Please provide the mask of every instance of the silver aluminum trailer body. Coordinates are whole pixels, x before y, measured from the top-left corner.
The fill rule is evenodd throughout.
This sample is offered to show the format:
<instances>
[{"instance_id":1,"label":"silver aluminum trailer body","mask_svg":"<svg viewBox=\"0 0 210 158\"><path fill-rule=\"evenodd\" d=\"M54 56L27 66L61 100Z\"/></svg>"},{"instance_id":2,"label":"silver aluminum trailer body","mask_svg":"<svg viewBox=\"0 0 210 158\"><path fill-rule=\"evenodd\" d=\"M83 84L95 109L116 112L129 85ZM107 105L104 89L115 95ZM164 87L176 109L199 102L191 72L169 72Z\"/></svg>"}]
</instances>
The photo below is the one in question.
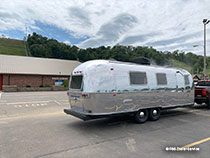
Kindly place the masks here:
<instances>
[{"instance_id":1,"label":"silver aluminum trailer body","mask_svg":"<svg viewBox=\"0 0 210 158\"><path fill-rule=\"evenodd\" d=\"M194 90L192 77L190 73L181 69L152 66L113 61L99 60L92 60L84 63L75 68L71 76L70 83L70 87L68 92L70 105L70 109L64 109L65 113L75 116L84 120L123 114L133 114L144 109L158 109L182 107L194 104Z\"/></svg>"}]
</instances>

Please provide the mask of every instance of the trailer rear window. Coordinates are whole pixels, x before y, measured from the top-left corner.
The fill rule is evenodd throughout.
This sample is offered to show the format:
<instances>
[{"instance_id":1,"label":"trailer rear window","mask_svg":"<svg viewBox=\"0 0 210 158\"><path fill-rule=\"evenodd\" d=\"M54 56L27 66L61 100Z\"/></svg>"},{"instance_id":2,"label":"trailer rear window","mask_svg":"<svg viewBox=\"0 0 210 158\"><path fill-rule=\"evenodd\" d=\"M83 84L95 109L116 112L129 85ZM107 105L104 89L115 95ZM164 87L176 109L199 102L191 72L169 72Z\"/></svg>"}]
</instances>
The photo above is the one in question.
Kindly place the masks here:
<instances>
[{"instance_id":1,"label":"trailer rear window","mask_svg":"<svg viewBox=\"0 0 210 158\"><path fill-rule=\"evenodd\" d=\"M83 76L81 75L79 76L72 76L71 79L70 88L73 89L81 89Z\"/></svg>"},{"instance_id":2,"label":"trailer rear window","mask_svg":"<svg viewBox=\"0 0 210 158\"><path fill-rule=\"evenodd\" d=\"M189 85L190 84L189 81L188 75L184 75L185 85Z\"/></svg>"},{"instance_id":3,"label":"trailer rear window","mask_svg":"<svg viewBox=\"0 0 210 158\"><path fill-rule=\"evenodd\" d=\"M167 84L167 80L166 75L165 73L156 73L157 85L166 85Z\"/></svg>"},{"instance_id":4,"label":"trailer rear window","mask_svg":"<svg viewBox=\"0 0 210 158\"><path fill-rule=\"evenodd\" d=\"M147 81L146 72L130 72L130 84L139 84L144 85L142 84L147 84Z\"/></svg>"}]
</instances>

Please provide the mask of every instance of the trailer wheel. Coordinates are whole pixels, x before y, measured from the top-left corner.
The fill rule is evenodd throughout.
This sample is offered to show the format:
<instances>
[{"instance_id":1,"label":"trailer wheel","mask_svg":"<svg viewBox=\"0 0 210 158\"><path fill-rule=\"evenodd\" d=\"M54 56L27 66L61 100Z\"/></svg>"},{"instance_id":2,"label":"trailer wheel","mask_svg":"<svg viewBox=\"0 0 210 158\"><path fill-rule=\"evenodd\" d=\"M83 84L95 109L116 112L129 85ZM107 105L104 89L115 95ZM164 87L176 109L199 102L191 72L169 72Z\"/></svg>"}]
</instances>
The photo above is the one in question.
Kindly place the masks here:
<instances>
[{"instance_id":1,"label":"trailer wheel","mask_svg":"<svg viewBox=\"0 0 210 158\"><path fill-rule=\"evenodd\" d=\"M161 108L151 108L153 109L149 109L149 120L154 121L158 120L160 117L160 112L161 114L160 109Z\"/></svg>"},{"instance_id":2,"label":"trailer wheel","mask_svg":"<svg viewBox=\"0 0 210 158\"><path fill-rule=\"evenodd\" d=\"M144 110L139 110L139 111L135 113L135 119L137 123L142 123L146 122L149 116L149 114L147 109L142 109Z\"/></svg>"}]
</instances>

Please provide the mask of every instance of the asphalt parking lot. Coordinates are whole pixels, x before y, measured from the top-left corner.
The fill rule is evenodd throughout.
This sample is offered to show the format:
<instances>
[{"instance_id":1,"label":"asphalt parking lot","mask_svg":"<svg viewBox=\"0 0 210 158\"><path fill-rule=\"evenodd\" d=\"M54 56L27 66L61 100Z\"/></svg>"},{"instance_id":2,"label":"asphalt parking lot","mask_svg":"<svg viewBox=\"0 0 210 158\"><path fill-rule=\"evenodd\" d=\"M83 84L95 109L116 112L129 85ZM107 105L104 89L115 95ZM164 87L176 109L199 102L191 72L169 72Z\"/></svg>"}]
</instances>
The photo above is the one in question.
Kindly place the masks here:
<instances>
[{"instance_id":1,"label":"asphalt parking lot","mask_svg":"<svg viewBox=\"0 0 210 158\"><path fill-rule=\"evenodd\" d=\"M69 158L75 157L96 158L94 157L111 158L144 157L148 158L155 157L176 157L180 158L189 157L194 157L209 158L210 152L210 110L206 109L204 105L197 105L192 108L180 108L162 112L160 120L153 122L149 121L144 124L136 124L131 118L123 117L95 120L85 122L69 115L63 114L63 109L69 107L68 99L65 92L32 92L10 93L0 93L0 158ZM181 151L182 147L197 151ZM179 148L179 151L172 151Z\"/></svg>"}]
</instances>

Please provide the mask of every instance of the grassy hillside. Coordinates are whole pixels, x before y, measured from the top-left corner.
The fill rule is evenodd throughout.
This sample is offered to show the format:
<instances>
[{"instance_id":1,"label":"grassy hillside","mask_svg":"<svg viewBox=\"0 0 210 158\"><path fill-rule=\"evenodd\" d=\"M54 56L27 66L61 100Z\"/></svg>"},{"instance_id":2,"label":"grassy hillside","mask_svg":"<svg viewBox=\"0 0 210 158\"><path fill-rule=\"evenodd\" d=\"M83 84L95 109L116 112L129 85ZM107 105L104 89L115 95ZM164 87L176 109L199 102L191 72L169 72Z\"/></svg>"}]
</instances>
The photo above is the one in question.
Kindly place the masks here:
<instances>
[{"instance_id":1,"label":"grassy hillside","mask_svg":"<svg viewBox=\"0 0 210 158\"><path fill-rule=\"evenodd\" d=\"M192 74L192 67L191 67L188 65L182 62L172 59L170 61L172 67L174 67L181 68L186 70ZM207 73L208 78L210 78L210 65L208 65L206 71L206 75ZM200 72L200 74L196 74L201 78L203 78L203 72Z\"/></svg>"},{"instance_id":2,"label":"grassy hillside","mask_svg":"<svg viewBox=\"0 0 210 158\"><path fill-rule=\"evenodd\" d=\"M191 67L188 65L182 62L172 59L170 61L172 67L175 67L184 69L190 72L191 74L192 72L192 67Z\"/></svg>"},{"instance_id":3,"label":"grassy hillside","mask_svg":"<svg viewBox=\"0 0 210 158\"><path fill-rule=\"evenodd\" d=\"M26 55L25 50L25 46L24 41L20 40L10 39L0 38L0 54L16 55L20 56L24 56Z\"/></svg>"}]
</instances>

